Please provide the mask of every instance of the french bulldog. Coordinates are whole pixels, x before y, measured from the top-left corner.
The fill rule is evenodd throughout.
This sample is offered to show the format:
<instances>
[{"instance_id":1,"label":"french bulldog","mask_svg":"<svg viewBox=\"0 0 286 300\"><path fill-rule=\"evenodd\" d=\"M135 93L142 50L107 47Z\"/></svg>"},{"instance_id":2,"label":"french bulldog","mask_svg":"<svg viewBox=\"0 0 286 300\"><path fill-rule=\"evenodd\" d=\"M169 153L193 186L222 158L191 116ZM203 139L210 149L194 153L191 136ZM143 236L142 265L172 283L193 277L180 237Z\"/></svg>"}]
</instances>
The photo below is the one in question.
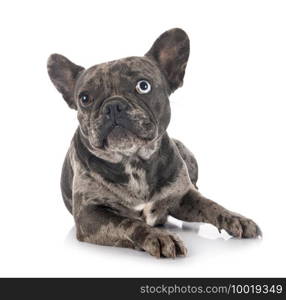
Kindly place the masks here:
<instances>
[{"instance_id":1,"label":"french bulldog","mask_svg":"<svg viewBox=\"0 0 286 300\"><path fill-rule=\"evenodd\" d=\"M202 195L196 185L198 177L198 166L194 155L179 141L168 136L167 129L171 116L169 96L182 85L189 54L189 38L182 29L176 28L165 32L156 40L149 51L143 56L134 56L99 64L87 69L75 64L60 54L53 54L49 57L47 66L50 79L70 107L76 110L79 123L64 161L61 178L61 190L65 205L75 219L77 240L96 244L130 248L145 251L156 257L169 257L186 256L187 250L180 238L162 227L169 215L186 222L205 222L216 226L220 232L222 228L235 238L255 238L262 235L260 229L252 220L230 211Z\"/></svg>"}]
</instances>

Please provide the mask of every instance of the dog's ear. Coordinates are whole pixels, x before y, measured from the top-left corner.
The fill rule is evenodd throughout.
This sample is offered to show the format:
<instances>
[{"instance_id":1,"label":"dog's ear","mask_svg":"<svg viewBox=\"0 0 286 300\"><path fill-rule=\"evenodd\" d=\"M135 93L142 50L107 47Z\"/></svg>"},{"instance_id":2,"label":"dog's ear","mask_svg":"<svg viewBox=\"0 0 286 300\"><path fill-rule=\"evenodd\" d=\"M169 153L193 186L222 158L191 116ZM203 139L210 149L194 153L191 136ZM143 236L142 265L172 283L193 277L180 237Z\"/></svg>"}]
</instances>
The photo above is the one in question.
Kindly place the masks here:
<instances>
[{"instance_id":1,"label":"dog's ear","mask_svg":"<svg viewBox=\"0 0 286 300\"><path fill-rule=\"evenodd\" d=\"M49 75L51 80L57 89L62 95L65 100L70 108L77 109L76 103L74 99L74 90L77 78L84 69L84 68L73 63L65 57L61 55L57 54L52 54L48 60L47 66Z\"/></svg>"},{"instance_id":2,"label":"dog's ear","mask_svg":"<svg viewBox=\"0 0 286 300\"><path fill-rule=\"evenodd\" d=\"M156 61L158 65L161 70L165 75L170 87L172 93L174 91L179 87L182 86L186 67L190 51L189 40L188 36L183 30L178 28L175 28L170 30L163 33L154 43L150 50L146 54L147 57L151 58Z\"/></svg>"}]
</instances>

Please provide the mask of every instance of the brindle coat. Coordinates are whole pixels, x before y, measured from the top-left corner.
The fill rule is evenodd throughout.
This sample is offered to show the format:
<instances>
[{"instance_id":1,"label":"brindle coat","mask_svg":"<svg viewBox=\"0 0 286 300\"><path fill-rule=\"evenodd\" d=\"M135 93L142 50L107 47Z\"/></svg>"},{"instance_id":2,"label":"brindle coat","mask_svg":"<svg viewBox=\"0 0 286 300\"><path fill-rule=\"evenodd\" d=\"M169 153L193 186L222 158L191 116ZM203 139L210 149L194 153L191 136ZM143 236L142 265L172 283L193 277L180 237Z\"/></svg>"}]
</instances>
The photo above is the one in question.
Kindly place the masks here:
<instances>
[{"instance_id":1,"label":"brindle coat","mask_svg":"<svg viewBox=\"0 0 286 300\"><path fill-rule=\"evenodd\" d=\"M48 71L52 81L70 107L77 110L79 123L64 162L61 180L62 195L67 208L74 216L78 240L104 245L126 247L144 250L157 257L175 257L179 255L186 255L187 251L179 237L154 225L165 224L168 214L184 221L210 223L238 238L253 238L261 235L259 228L253 221L226 209L201 195L197 190L198 166L193 154L179 141L170 138L166 132L170 119L169 95L182 85L189 54L189 40L187 35L182 29L172 29L161 35L144 57L130 57L97 65L87 69L74 64L66 58L57 54L51 55L48 61ZM147 80L151 85L151 92L144 94L138 93L135 88L139 80Z\"/></svg>"}]
</instances>

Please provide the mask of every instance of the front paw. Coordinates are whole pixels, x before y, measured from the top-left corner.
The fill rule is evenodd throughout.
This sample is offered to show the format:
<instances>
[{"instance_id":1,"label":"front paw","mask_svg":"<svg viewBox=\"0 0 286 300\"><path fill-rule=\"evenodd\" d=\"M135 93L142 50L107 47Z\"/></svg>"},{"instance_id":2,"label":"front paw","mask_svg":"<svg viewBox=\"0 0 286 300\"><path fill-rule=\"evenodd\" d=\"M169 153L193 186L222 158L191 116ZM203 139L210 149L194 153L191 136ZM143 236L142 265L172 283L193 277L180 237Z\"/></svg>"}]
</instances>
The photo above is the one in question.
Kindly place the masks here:
<instances>
[{"instance_id":1,"label":"front paw","mask_svg":"<svg viewBox=\"0 0 286 300\"><path fill-rule=\"evenodd\" d=\"M259 227L255 222L250 219L244 217L237 214L231 214L229 215L221 216L218 218L219 222L219 229L223 229L225 230L231 235L237 238L253 238L262 237L262 232Z\"/></svg>"},{"instance_id":2,"label":"front paw","mask_svg":"<svg viewBox=\"0 0 286 300\"><path fill-rule=\"evenodd\" d=\"M157 228L152 228L145 238L141 245L141 249L158 258L162 257L173 258L180 256L186 256L187 250L183 243L177 235L168 232Z\"/></svg>"}]
</instances>

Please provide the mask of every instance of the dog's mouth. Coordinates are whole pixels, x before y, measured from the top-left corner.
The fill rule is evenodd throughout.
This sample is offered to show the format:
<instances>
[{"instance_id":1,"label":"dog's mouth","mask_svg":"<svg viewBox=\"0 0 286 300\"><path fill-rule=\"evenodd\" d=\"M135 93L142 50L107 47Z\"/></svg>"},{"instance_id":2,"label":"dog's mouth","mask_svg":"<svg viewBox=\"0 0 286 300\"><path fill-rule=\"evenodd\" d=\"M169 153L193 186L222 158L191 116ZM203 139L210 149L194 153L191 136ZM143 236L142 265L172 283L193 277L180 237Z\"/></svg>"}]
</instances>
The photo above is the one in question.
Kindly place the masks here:
<instances>
[{"instance_id":1,"label":"dog's mouth","mask_svg":"<svg viewBox=\"0 0 286 300\"><path fill-rule=\"evenodd\" d=\"M132 131L121 125L117 124L113 126L112 126L109 131L103 139L103 141L102 145L105 150L120 151L130 151L136 147L141 144L140 139Z\"/></svg>"},{"instance_id":2,"label":"dog's mouth","mask_svg":"<svg viewBox=\"0 0 286 300\"><path fill-rule=\"evenodd\" d=\"M127 129L123 126L119 124L115 124L111 126L107 132L105 132L102 142L103 148L108 147L111 142L122 139L126 139L128 136L128 134L131 134L130 130Z\"/></svg>"},{"instance_id":3,"label":"dog's mouth","mask_svg":"<svg viewBox=\"0 0 286 300\"><path fill-rule=\"evenodd\" d=\"M126 117L118 118L114 120L103 118L96 123L90 124L89 138L90 144L93 148L110 152L114 151L119 152L125 153L134 151L140 147L146 145L156 137L157 133L157 127L155 123L151 121L149 117L141 117L135 116L134 118Z\"/></svg>"}]
</instances>

